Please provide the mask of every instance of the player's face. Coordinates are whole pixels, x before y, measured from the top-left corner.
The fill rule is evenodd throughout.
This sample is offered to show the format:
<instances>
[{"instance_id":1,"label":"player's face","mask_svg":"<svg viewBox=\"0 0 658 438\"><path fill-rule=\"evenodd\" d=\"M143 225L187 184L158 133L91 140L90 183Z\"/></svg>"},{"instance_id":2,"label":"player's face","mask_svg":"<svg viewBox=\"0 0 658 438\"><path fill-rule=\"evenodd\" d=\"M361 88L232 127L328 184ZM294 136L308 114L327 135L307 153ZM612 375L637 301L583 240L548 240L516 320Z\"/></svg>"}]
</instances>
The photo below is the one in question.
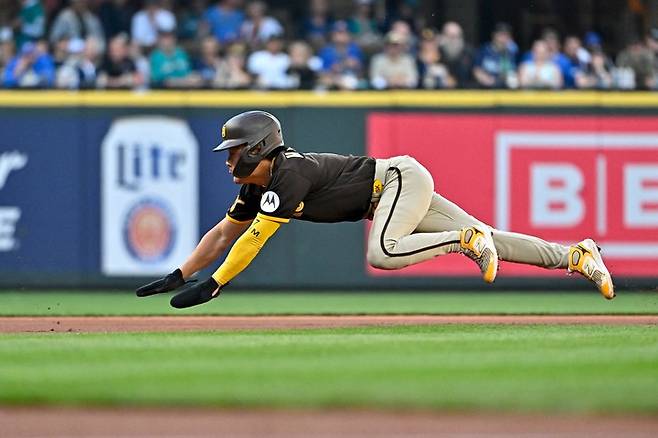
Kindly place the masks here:
<instances>
[{"instance_id":1,"label":"player's face","mask_svg":"<svg viewBox=\"0 0 658 438\"><path fill-rule=\"evenodd\" d=\"M239 184L262 184L268 168L266 164L262 160L257 167L249 176L241 178L239 177L233 176L234 183ZM245 146L228 149L228 157L226 161L226 164L230 173L232 174L240 158L241 153Z\"/></svg>"},{"instance_id":2,"label":"player's face","mask_svg":"<svg viewBox=\"0 0 658 438\"><path fill-rule=\"evenodd\" d=\"M239 184L253 184L265 186L269 183L270 175L271 160L263 159L257 166L251 174L246 177L241 178L239 177L233 176L234 183ZM232 148L228 150L228 156L225 164L226 164L230 174L232 174L239 160L242 149L247 146L242 146L240 147Z\"/></svg>"},{"instance_id":3,"label":"player's face","mask_svg":"<svg viewBox=\"0 0 658 438\"><path fill-rule=\"evenodd\" d=\"M227 159L225 163L228 168L230 174L232 174L239 159L241 152L245 146L241 146L239 147L235 147L228 150L228 155Z\"/></svg>"}]
</instances>

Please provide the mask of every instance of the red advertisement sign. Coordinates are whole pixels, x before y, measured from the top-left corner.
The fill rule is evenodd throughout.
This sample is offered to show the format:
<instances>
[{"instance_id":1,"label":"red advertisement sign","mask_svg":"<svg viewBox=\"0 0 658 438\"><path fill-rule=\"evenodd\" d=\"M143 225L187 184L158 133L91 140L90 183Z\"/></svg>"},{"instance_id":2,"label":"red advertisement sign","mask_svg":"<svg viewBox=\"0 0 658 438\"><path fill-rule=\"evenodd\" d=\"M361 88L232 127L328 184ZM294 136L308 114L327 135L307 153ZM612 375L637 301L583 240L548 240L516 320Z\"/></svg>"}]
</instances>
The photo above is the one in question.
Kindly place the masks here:
<instances>
[{"instance_id":1,"label":"red advertisement sign","mask_svg":"<svg viewBox=\"0 0 658 438\"><path fill-rule=\"evenodd\" d=\"M547 240L569 244L591 236L603 249L603 255L613 275L658 276L658 117L593 117L529 115L524 116L415 114L378 113L369 115L367 123L368 154L377 157L411 154L427 167L434 177L436 191L459 205L471 214L496 228L535 235ZM374 275L425 275L448 276L478 275L477 267L461 255L449 255L398 271L369 270ZM500 275L557 275L555 271L501 262Z\"/></svg>"}]
</instances>

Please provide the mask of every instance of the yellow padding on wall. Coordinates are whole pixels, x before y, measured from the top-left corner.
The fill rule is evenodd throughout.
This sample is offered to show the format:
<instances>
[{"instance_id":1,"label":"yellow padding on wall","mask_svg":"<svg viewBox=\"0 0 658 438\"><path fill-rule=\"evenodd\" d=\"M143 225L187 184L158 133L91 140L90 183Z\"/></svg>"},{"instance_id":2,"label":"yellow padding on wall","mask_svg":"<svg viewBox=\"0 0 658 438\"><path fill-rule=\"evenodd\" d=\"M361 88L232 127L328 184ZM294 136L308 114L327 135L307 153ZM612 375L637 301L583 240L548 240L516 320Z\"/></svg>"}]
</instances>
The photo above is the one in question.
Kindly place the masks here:
<instances>
[{"instance_id":1,"label":"yellow padding on wall","mask_svg":"<svg viewBox=\"0 0 658 438\"><path fill-rule=\"evenodd\" d=\"M649 92L545 91L494 91L472 90L440 91L397 91L383 92L371 91L349 92L324 92L302 91L278 92L248 91L90 91L18 91L2 90L0 94L0 107L196 107L241 108L263 107L267 108L290 107L437 107L445 108L458 107L487 108L499 106L522 107L658 107L658 94Z\"/></svg>"}]
</instances>

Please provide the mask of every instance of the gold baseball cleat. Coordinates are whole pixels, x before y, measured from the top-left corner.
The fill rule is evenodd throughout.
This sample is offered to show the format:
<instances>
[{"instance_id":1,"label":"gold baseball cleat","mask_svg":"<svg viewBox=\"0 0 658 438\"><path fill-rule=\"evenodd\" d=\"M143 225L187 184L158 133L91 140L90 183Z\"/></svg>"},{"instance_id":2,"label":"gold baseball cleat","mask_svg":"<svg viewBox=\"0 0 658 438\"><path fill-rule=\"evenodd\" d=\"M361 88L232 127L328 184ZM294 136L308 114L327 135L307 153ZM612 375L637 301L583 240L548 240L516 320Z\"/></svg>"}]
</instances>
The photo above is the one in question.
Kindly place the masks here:
<instances>
[{"instance_id":1,"label":"gold baseball cleat","mask_svg":"<svg viewBox=\"0 0 658 438\"><path fill-rule=\"evenodd\" d=\"M568 272L577 272L581 274L586 278L596 284L600 292L605 298L610 300L615 297L614 288L611 276L601 257L599 249L595 242L591 239L586 239L569 248L569 261Z\"/></svg>"},{"instance_id":2,"label":"gold baseball cleat","mask_svg":"<svg viewBox=\"0 0 658 438\"><path fill-rule=\"evenodd\" d=\"M491 232L487 229L483 231L475 227L465 227L460 232L460 242L461 252L477 263L482 273L484 280L489 283L493 283L497 274L498 268L498 258L497 251L494 244Z\"/></svg>"}]
</instances>

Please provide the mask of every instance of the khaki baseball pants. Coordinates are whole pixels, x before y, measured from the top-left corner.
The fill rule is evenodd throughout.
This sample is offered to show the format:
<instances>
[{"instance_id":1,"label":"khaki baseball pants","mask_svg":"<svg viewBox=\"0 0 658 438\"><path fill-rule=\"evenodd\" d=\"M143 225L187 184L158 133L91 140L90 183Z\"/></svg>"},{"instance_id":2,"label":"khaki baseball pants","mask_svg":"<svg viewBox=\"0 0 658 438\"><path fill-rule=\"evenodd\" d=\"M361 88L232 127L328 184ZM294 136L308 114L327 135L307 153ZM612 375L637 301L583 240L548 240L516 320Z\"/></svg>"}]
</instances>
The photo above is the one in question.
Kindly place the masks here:
<instances>
[{"instance_id":1,"label":"khaki baseball pants","mask_svg":"<svg viewBox=\"0 0 658 438\"><path fill-rule=\"evenodd\" d=\"M488 227L452 202L434 192L434 183L430 172L410 156L400 156L386 159L377 159L375 179L381 181L383 188L378 196L373 194L373 202L379 202L373 214L372 225L368 239L367 259L369 264L379 269L397 269L414 264L445 254L460 251L460 230L466 226ZM492 229L494 242L500 259L506 261L534 265L550 269L567 268L569 247L545 241L533 236Z\"/></svg>"}]
</instances>

